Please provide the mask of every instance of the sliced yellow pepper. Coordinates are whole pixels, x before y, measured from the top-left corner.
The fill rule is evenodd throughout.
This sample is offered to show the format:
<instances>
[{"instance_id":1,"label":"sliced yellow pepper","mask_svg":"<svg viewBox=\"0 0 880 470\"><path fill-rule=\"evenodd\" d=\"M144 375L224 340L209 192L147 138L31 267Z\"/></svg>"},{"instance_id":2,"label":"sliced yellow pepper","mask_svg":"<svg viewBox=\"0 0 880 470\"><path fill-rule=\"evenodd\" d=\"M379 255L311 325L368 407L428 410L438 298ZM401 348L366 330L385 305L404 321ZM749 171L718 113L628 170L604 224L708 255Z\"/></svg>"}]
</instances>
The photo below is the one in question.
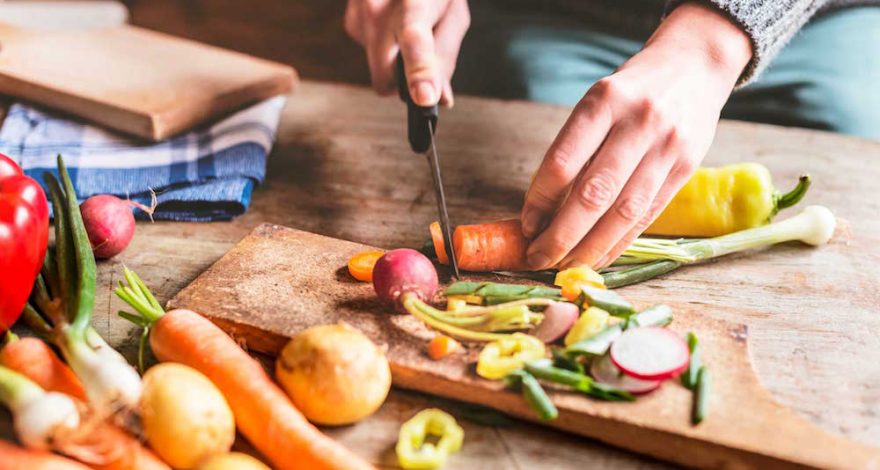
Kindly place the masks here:
<instances>
[{"instance_id":1,"label":"sliced yellow pepper","mask_svg":"<svg viewBox=\"0 0 880 470\"><path fill-rule=\"evenodd\" d=\"M593 336L599 332L608 325L609 317L609 313L597 307L590 307L584 311L566 335L564 339L565 346L569 346L579 341Z\"/></svg>"},{"instance_id":2,"label":"sliced yellow pepper","mask_svg":"<svg viewBox=\"0 0 880 470\"><path fill-rule=\"evenodd\" d=\"M492 380L500 380L512 372L523 367L526 362L545 357L546 353L545 344L536 337L521 333L514 333L509 337L488 343L479 354L476 372L482 377Z\"/></svg>"},{"instance_id":3,"label":"sliced yellow pepper","mask_svg":"<svg viewBox=\"0 0 880 470\"><path fill-rule=\"evenodd\" d=\"M452 416L438 409L424 409L402 425L399 432L399 439L395 448L399 463L402 468L409 470L433 469L443 466L446 462L449 454L457 452L463 443L464 431ZM429 435L437 437L438 441L434 444L425 441Z\"/></svg>"},{"instance_id":4,"label":"sliced yellow pepper","mask_svg":"<svg viewBox=\"0 0 880 470\"><path fill-rule=\"evenodd\" d=\"M704 167L697 170L660 215L644 233L648 234L699 237L714 237L766 224L782 209L792 206L801 200L810 185L809 176L802 176L797 186L790 193L782 194L774 189L770 171L759 163L742 163L715 168Z\"/></svg>"},{"instance_id":5,"label":"sliced yellow pepper","mask_svg":"<svg viewBox=\"0 0 880 470\"><path fill-rule=\"evenodd\" d=\"M561 289L561 295L565 298L571 301L577 300L581 293L581 285L586 285L597 288L605 289L604 278L597 272L585 266L566 269L558 272L553 283Z\"/></svg>"},{"instance_id":6,"label":"sliced yellow pepper","mask_svg":"<svg viewBox=\"0 0 880 470\"><path fill-rule=\"evenodd\" d=\"M482 305L484 301L483 297L476 295L451 295L447 297L447 301L460 301L464 302L468 304L478 305Z\"/></svg>"}]
</instances>

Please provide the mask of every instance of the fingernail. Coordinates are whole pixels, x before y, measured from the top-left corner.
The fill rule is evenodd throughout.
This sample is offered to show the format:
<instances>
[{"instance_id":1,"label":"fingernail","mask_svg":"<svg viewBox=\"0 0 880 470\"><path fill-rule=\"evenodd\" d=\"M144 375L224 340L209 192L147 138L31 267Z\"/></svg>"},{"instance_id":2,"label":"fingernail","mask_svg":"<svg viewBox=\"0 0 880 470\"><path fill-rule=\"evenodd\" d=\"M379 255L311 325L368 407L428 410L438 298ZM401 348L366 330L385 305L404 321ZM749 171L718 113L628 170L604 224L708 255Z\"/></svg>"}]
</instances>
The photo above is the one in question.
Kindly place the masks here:
<instances>
[{"instance_id":1,"label":"fingernail","mask_svg":"<svg viewBox=\"0 0 880 470\"><path fill-rule=\"evenodd\" d=\"M430 82L424 81L416 82L412 87L412 94L416 103L423 106L427 106L435 104L437 100L434 87Z\"/></svg>"},{"instance_id":2,"label":"fingernail","mask_svg":"<svg viewBox=\"0 0 880 470\"><path fill-rule=\"evenodd\" d=\"M543 269L549 267L550 260L548 256L540 252L536 252L528 255L527 259L529 266L533 269Z\"/></svg>"},{"instance_id":3,"label":"fingernail","mask_svg":"<svg viewBox=\"0 0 880 470\"><path fill-rule=\"evenodd\" d=\"M537 210L531 209L526 211L523 218L522 229L523 233L527 238L531 238L536 233L540 215Z\"/></svg>"}]
</instances>

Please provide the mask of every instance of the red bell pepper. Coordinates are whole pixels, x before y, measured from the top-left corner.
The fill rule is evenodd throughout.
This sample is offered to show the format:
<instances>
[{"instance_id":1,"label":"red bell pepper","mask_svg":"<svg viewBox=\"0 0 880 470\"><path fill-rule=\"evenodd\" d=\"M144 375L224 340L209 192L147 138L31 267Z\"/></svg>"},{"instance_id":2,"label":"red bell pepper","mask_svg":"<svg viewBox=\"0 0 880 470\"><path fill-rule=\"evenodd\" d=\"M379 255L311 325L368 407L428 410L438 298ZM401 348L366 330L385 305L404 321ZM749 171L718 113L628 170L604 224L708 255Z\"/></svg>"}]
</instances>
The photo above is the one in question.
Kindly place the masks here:
<instances>
[{"instance_id":1,"label":"red bell pepper","mask_svg":"<svg viewBox=\"0 0 880 470\"><path fill-rule=\"evenodd\" d=\"M47 198L40 185L30 177L25 176L17 164L5 155L0 154L0 334L12 326L21 314L42 266L48 243L49 223Z\"/></svg>"}]
</instances>

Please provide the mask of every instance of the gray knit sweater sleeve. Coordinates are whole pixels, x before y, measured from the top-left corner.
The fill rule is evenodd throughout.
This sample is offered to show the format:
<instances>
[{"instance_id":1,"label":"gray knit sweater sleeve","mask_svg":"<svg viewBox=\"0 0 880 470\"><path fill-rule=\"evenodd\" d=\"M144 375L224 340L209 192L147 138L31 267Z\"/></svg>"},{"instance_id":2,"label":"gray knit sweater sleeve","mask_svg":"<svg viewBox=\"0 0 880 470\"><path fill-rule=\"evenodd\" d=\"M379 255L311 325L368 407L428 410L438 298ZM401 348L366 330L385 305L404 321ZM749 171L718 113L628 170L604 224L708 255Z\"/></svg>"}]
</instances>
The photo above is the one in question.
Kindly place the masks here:
<instances>
[{"instance_id":1,"label":"gray knit sweater sleeve","mask_svg":"<svg viewBox=\"0 0 880 470\"><path fill-rule=\"evenodd\" d=\"M740 78L737 86L742 86L755 78L778 52L815 13L826 4L829 0L697 0L715 7L731 19L749 35L753 46L753 57ZM679 5L690 0L668 0L666 7L667 14Z\"/></svg>"}]
</instances>

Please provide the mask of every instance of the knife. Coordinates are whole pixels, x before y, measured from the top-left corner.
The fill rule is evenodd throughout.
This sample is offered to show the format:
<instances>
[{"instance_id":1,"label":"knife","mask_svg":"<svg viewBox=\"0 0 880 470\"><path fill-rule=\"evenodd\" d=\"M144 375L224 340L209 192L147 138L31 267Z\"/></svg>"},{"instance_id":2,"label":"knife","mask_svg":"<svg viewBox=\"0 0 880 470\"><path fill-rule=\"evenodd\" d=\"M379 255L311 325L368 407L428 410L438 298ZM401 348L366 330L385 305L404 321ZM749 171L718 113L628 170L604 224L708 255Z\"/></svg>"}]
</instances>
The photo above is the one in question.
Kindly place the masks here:
<instances>
[{"instance_id":1,"label":"knife","mask_svg":"<svg viewBox=\"0 0 880 470\"><path fill-rule=\"evenodd\" d=\"M397 62L396 80L400 99L407 104L407 113L408 139L412 150L416 153L424 153L428 162L432 177L440 224L444 241L444 248L453 270L454 279L459 279L460 274L452 241L452 233L449 220L445 196L434 133L436 129L439 113L437 104L427 107L419 106L415 104L409 92L405 75L403 57L399 56Z\"/></svg>"}]
</instances>

